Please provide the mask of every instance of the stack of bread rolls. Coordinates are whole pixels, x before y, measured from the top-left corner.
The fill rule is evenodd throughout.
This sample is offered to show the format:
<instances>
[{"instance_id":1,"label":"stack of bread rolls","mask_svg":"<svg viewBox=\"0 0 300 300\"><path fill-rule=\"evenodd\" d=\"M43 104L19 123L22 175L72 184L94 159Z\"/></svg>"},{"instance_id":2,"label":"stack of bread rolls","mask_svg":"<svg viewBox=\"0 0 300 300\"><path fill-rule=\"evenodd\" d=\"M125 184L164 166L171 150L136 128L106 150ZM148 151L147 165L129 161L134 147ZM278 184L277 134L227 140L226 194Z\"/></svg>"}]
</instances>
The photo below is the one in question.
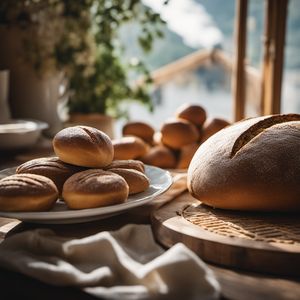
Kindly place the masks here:
<instances>
[{"instance_id":1,"label":"stack of bread rolls","mask_svg":"<svg viewBox=\"0 0 300 300\"><path fill-rule=\"evenodd\" d=\"M149 186L149 180L145 173L144 163L137 160L114 160L114 147L112 142L106 134L96 128L85 126L75 126L66 128L57 133L53 139L53 148L57 157L50 157L35 159L24 163L16 169L16 174L0 179L0 211L43 211L51 209L59 197L64 200L69 209L81 209L101 207L125 202L129 195L145 191ZM137 153L143 153L137 146Z\"/></svg>"},{"instance_id":2,"label":"stack of bread rolls","mask_svg":"<svg viewBox=\"0 0 300 300\"><path fill-rule=\"evenodd\" d=\"M169 169L187 169L193 156L200 145L202 143L212 135L229 124L226 120L218 118L207 119L207 114L204 108L199 105L193 104L184 104L177 109L173 117L167 120L161 124L160 130L155 132L154 128L150 125L144 122L129 122L124 125L122 131L122 137L113 141L115 159L138 159L147 164Z\"/></svg>"}]
</instances>

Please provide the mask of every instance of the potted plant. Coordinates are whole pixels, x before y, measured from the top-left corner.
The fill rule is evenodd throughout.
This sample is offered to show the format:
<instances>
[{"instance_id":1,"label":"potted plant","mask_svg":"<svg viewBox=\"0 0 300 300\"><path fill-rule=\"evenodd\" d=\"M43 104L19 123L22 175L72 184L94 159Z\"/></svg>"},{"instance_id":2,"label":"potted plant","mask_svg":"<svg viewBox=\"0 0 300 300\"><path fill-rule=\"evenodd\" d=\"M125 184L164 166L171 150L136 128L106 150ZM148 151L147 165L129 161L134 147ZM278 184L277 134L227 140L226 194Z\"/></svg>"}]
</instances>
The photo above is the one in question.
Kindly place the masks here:
<instances>
[{"instance_id":1,"label":"potted plant","mask_svg":"<svg viewBox=\"0 0 300 300\"><path fill-rule=\"evenodd\" d=\"M138 41L145 51L151 49L153 38L161 35L159 25L163 23L158 14L146 7L138 0L121 1L117 0L87 0L83 1L61 0L23 0L17 1L3 0L0 4L0 37L2 42L0 52L0 67L11 69L11 104L13 117L25 117L46 118L54 135L58 128L55 124L57 116L51 121L50 116L57 114L57 102L61 95L59 91L63 82L67 82L68 99L66 103L70 115L97 113L118 117L124 114L120 107L120 101L137 99L150 106L150 100L146 90L140 87L136 89L129 84L128 77L128 68L121 59L122 49L117 40L118 30L123 23L132 20L139 22L142 29ZM139 65L135 65L146 74L145 70Z\"/></svg>"}]
</instances>

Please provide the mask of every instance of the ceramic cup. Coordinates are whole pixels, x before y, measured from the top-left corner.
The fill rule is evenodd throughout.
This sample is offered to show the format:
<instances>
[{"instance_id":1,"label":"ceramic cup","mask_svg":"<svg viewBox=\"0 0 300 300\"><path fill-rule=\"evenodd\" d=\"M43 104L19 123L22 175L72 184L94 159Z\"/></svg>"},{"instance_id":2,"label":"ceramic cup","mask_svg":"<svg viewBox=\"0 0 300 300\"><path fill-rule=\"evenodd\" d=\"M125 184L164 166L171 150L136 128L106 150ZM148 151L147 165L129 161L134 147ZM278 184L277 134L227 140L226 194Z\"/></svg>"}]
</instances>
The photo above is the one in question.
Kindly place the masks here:
<instances>
[{"instance_id":1,"label":"ceramic cup","mask_svg":"<svg viewBox=\"0 0 300 300\"><path fill-rule=\"evenodd\" d=\"M0 123L5 123L9 122L10 118L10 113L8 101L9 78L9 70L0 70Z\"/></svg>"}]
</instances>

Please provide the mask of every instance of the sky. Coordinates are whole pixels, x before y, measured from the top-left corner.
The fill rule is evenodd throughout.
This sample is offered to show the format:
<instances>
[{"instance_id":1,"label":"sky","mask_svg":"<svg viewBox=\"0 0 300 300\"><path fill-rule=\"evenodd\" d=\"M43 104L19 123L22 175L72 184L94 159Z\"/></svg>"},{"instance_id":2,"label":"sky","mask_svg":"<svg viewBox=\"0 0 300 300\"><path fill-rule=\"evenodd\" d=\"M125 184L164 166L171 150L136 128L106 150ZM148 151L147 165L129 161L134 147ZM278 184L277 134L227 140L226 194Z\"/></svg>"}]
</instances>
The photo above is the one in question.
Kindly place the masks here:
<instances>
[{"instance_id":1,"label":"sky","mask_svg":"<svg viewBox=\"0 0 300 300\"><path fill-rule=\"evenodd\" d=\"M162 19L167 22L168 28L177 34L182 37L184 43L188 46L194 48L212 48L216 45L221 44L223 40L222 34L215 24L212 18L205 9L204 6L192 0L170 0L168 4L164 5L164 0L143 0L144 4L152 8L156 12L160 14Z\"/></svg>"}]
</instances>

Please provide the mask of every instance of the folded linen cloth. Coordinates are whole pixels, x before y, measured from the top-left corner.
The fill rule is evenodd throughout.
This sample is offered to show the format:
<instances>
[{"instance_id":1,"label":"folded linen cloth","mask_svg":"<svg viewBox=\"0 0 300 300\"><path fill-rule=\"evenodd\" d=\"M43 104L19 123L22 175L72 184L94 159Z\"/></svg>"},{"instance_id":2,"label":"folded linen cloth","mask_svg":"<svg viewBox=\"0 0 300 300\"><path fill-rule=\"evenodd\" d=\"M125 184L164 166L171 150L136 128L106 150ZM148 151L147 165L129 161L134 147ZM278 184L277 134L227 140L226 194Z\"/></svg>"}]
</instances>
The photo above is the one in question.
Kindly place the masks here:
<instances>
[{"instance_id":1,"label":"folded linen cloth","mask_svg":"<svg viewBox=\"0 0 300 300\"><path fill-rule=\"evenodd\" d=\"M4 240L0 245L0 266L15 271L28 275L49 284L61 286L71 286L78 287L95 296L106 299L218 299L220 294L220 287L211 270L190 250L185 245L178 243L165 252L156 242L153 237L150 225L137 225L129 224L116 231L104 231L81 239L67 238L58 236L52 231L48 229L37 229L16 234Z\"/></svg>"}]
</instances>

